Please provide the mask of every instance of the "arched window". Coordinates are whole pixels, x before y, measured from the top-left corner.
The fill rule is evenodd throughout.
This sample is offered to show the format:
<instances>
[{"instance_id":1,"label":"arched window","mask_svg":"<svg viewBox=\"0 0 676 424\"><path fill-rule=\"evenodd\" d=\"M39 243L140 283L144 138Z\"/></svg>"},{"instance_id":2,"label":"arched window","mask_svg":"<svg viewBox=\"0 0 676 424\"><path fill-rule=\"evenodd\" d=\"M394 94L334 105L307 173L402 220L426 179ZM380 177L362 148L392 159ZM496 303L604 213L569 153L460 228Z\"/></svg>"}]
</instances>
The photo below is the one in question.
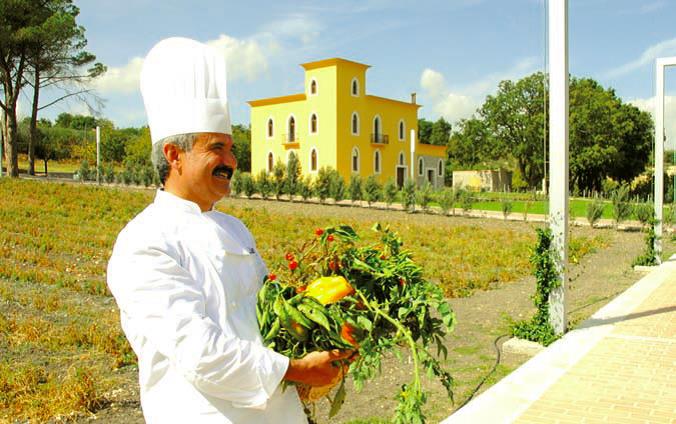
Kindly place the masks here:
<instances>
[{"instance_id":1,"label":"arched window","mask_svg":"<svg viewBox=\"0 0 676 424\"><path fill-rule=\"evenodd\" d=\"M378 150L377 149L374 153L374 173L379 174L381 171L381 162L380 151Z\"/></svg>"},{"instance_id":2,"label":"arched window","mask_svg":"<svg viewBox=\"0 0 676 424\"><path fill-rule=\"evenodd\" d=\"M270 152L268 155L267 162L267 170L270 174L273 170L274 164L274 160L273 153Z\"/></svg>"},{"instance_id":3,"label":"arched window","mask_svg":"<svg viewBox=\"0 0 676 424\"><path fill-rule=\"evenodd\" d=\"M295 118L292 116L290 116L288 122L288 136L287 140L288 142L292 142L296 140L295 133Z\"/></svg>"},{"instance_id":4,"label":"arched window","mask_svg":"<svg viewBox=\"0 0 676 424\"><path fill-rule=\"evenodd\" d=\"M359 134L359 115L355 112L353 112L351 122L351 132L354 136Z\"/></svg>"},{"instance_id":5,"label":"arched window","mask_svg":"<svg viewBox=\"0 0 676 424\"><path fill-rule=\"evenodd\" d=\"M403 120L402 119L399 123L399 140L404 140L405 138L405 125Z\"/></svg>"},{"instance_id":6,"label":"arched window","mask_svg":"<svg viewBox=\"0 0 676 424\"><path fill-rule=\"evenodd\" d=\"M357 147L352 148L351 165L352 172L359 172L359 151Z\"/></svg>"},{"instance_id":7,"label":"arched window","mask_svg":"<svg viewBox=\"0 0 676 424\"><path fill-rule=\"evenodd\" d=\"M418 159L418 175L421 176L423 175L424 161L422 157Z\"/></svg>"},{"instance_id":8,"label":"arched window","mask_svg":"<svg viewBox=\"0 0 676 424\"><path fill-rule=\"evenodd\" d=\"M316 149L313 148L311 151L310 156L310 171L317 171L317 162L318 162L317 158L317 154Z\"/></svg>"},{"instance_id":9,"label":"arched window","mask_svg":"<svg viewBox=\"0 0 676 424\"><path fill-rule=\"evenodd\" d=\"M268 119L267 128L267 134L268 138L270 138L274 136L274 123L272 118L270 118Z\"/></svg>"},{"instance_id":10,"label":"arched window","mask_svg":"<svg viewBox=\"0 0 676 424\"><path fill-rule=\"evenodd\" d=\"M405 157L403 152L400 152L399 155L399 160L398 162L401 166L405 165Z\"/></svg>"},{"instance_id":11,"label":"arched window","mask_svg":"<svg viewBox=\"0 0 676 424\"><path fill-rule=\"evenodd\" d=\"M358 96L359 94L359 84L357 79L356 77L352 79L351 86L351 92L352 96Z\"/></svg>"},{"instance_id":12,"label":"arched window","mask_svg":"<svg viewBox=\"0 0 676 424\"><path fill-rule=\"evenodd\" d=\"M311 116L310 121L310 132L313 134L317 133L317 116L314 112Z\"/></svg>"},{"instance_id":13,"label":"arched window","mask_svg":"<svg viewBox=\"0 0 676 424\"><path fill-rule=\"evenodd\" d=\"M438 176L442 176L443 174L443 160L439 160L438 165Z\"/></svg>"},{"instance_id":14,"label":"arched window","mask_svg":"<svg viewBox=\"0 0 676 424\"><path fill-rule=\"evenodd\" d=\"M380 118L379 116L375 116L373 123L373 132L377 141L379 137L379 135L381 131L381 125Z\"/></svg>"},{"instance_id":15,"label":"arched window","mask_svg":"<svg viewBox=\"0 0 676 424\"><path fill-rule=\"evenodd\" d=\"M317 84L316 80L313 79L311 82L310 87L310 94L313 95L317 94Z\"/></svg>"}]
</instances>

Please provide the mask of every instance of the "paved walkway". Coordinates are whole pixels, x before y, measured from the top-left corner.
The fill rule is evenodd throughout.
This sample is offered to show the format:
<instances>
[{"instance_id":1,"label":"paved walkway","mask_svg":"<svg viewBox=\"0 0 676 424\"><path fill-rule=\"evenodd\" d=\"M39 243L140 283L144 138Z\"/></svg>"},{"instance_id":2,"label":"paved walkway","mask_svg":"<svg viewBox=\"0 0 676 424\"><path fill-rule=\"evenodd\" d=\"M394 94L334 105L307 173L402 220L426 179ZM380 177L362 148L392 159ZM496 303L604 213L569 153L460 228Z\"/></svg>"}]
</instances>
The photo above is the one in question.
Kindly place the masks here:
<instances>
[{"instance_id":1,"label":"paved walkway","mask_svg":"<svg viewBox=\"0 0 676 424\"><path fill-rule=\"evenodd\" d=\"M549 423L676 423L676 254L671 259L640 280L576 329L527 362L508 376L445 420L443 424L470 423L520 423L524 424Z\"/></svg>"}]
</instances>

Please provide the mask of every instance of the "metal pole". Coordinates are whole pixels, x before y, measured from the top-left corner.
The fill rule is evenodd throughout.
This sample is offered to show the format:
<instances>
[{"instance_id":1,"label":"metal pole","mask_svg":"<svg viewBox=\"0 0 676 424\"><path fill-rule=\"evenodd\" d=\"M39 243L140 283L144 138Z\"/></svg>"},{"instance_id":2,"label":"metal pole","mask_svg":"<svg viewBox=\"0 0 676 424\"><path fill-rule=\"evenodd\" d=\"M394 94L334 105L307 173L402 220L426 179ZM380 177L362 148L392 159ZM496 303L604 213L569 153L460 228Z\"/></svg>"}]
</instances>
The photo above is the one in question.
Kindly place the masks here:
<instances>
[{"instance_id":1,"label":"metal pole","mask_svg":"<svg viewBox=\"0 0 676 424\"><path fill-rule=\"evenodd\" d=\"M566 329L565 287L567 268L568 224L569 148L568 150L569 132L568 118L569 106L568 40L568 0L549 0L549 47L550 67L549 80L550 98L549 107L550 139L549 143L550 185L549 195L550 221L549 225L552 231L552 246L556 255L556 266L559 276L560 285L551 292L549 297L550 315L550 322L557 335L563 334Z\"/></svg>"},{"instance_id":2,"label":"metal pole","mask_svg":"<svg viewBox=\"0 0 676 424\"><path fill-rule=\"evenodd\" d=\"M656 263L661 263L662 242L661 244L662 228L663 186L664 121L664 68L668 62L663 58L657 58L656 63L655 131L654 137L655 143L654 172L654 208L656 222L655 225L655 240L654 245Z\"/></svg>"},{"instance_id":3,"label":"metal pole","mask_svg":"<svg viewBox=\"0 0 676 424\"><path fill-rule=\"evenodd\" d=\"M410 135L410 177L414 183L415 181L415 130L411 128Z\"/></svg>"},{"instance_id":4,"label":"metal pole","mask_svg":"<svg viewBox=\"0 0 676 424\"><path fill-rule=\"evenodd\" d=\"M96 128L96 166L97 184L100 184L100 128L98 125Z\"/></svg>"}]
</instances>

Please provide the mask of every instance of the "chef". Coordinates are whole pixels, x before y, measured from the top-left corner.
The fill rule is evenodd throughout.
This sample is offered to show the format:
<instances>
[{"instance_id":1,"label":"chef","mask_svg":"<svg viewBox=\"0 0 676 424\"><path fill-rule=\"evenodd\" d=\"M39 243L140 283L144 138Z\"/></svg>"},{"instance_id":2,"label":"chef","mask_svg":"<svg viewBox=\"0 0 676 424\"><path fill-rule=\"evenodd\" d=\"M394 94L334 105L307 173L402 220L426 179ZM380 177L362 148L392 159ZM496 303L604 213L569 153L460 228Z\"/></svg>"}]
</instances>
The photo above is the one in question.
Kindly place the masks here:
<instances>
[{"instance_id":1,"label":"chef","mask_svg":"<svg viewBox=\"0 0 676 424\"><path fill-rule=\"evenodd\" d=\"M263 346L255 314L256 294L267 272L250 232L237 218L213 210L214 203L229 194L230 179L236 167L226 93L226 73L224 57L205 45L185 38L169 38L158 43L146 56L141 74L141 89L151 134L153 163L163 183L153 202L120 232L109 263L107 281L120 309L122 327L138 359L141 405L147 423L299 423L307 422L294 387L283 388L282 380L321 386L333 382L340 371L334 361L348 357L350 352L314 352L301 359L292 360Z\"/></svg>"}]
</instances>

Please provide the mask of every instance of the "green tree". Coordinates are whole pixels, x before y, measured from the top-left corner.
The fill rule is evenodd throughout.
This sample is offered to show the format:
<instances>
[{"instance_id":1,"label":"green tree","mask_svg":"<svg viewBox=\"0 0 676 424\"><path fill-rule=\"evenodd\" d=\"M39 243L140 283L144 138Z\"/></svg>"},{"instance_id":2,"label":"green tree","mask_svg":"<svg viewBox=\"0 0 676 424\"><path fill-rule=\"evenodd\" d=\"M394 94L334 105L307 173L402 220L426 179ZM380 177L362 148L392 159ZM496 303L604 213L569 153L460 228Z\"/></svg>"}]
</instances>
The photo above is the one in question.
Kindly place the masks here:
<instances>
[{"instance_id":1,"label":"green tree","mask_svg":"<svg viewBox=\"0 0 676 424\"><path fill-rule=\"evenodd\" d=\"M299 193L304 201L306 201L313 196L313 183L312 178L309 174L303 179L301 180L300 184Z\"/></svg>"},{"instance_id":2,"label":"green tree","mask_svg":"<svg viewBox=\"0 0 676 424\"><path fill-rule=\"evenodd\" d=\"M431 184L427 181L425 181L417 192L416 195L416 200L417 204L421 207L422 211L426 213L429 211L430 202L431 202L433 198L432 193L433 189Z\"/></svg>"},{"instance_id":3,"label":"green tree","mask_svg":"<svg viewBox=\"0 0 676 424\"><path fill-rule=\"evenodd\" d=\"M285 191L289 196L292 201L294 196L298 191L298 184L300 180L301 176L301 167L299 159L293 151L289 155L286 167L285 180Z\"/></svg>"},{"instance_id":4,"label":"green tree","mask_svg":"<svg viewBox=\"0 0 676 424\"><path fill-rule=\"evenodd\" d=\"M256 177L255 182L256 187L257 191L261 194L261 197L265 200L267 200L273 190L273 184L267 171L265 170L261 170Z\"/></svg>"},{"instance_id":5,"label":"green tree","mask_svg":"<svg viewBox=\"0 0 676 424\"><path fill-rule=\"evenodd\" d=\"M251 172L251 136L250 127L238 124L236 124L232 126L233 152L237 160L237 167L244 172Z\"/></svg>"},{"instance_id":6,"label":"green tree","mask_svg":"<svg viewBox=\"0 0 676 424\"><path fill-rule=\"evenodd\" d=\"M418 118L418 137L421 143L426 144L430 144L431 135L432 135L433 122L427 120L423 118Z\"/></svg>"},{"instance_id":7,"label":"green tree","mask_svg":"<svg viewBox=\"0 0 676 424\"><path fill-rule=\"evenodd\" d=\"M445 146L448 145L449 140L452 128L451 124L449 123L442 117L437 120L432 126L431 133L429 137L429 144L436 145L441 145Z\"/></svg>"},{"instance_id":8,"label":"green tree","mask_svg":"<svg viewBox=\"0 0 676 424\"><path fill-rule=\"evenodd\" d=\"M350 179L349 188L348 189L351 201L354 204L355 201L359 201L363 199L362 178L358 175L352 175Z\"/></svg>"},{"instance_id":9,"label":"green tree","mask_svg":"<svg viewBox=\"0 0 676 424\"><path fill-rule=\"evenodd\" d=\"M471 168L483 161L492 157L499 152L491 152L490 149L493 145L486 125L481 119L473 118L461 120L458 124L458 129L452 133L448 142L447 153L450 163L459 168Z\"/></svg>"},{"instance_id":10,"label":"green tree","mask_svg":"<svg viewBox=\"0 0 676 424\"><path fill-rule=\"evenodd\" d=\"M321 167L318 172L317 176L314 182L314 192L318 197L322 205L331 194L332 170L330 167Z\"/></svg>"},{"instance_id":11,"label":"green tree","mask_svg":"<svg viewBox=\"0 0 676 424\"><path fill-rule=\"evenodd\" d=\"M329 193L336 203L341 201L345 198L346 188L345 182L343 178L336 169L332 169L330 177L330 188Z\"/></svg>"},{"instance_id":12,"label":"green tree","mask_svg":"<svg viewBox=\"0 0 676 424\"><path fill-rule=\"evenodd\" d=\"M412 179L407 179L403 185L402 194L402 205L404 210L408 212L415 212L416 196L416 182Z\"/></svg>"},{"instance_id":13,"label":"green tree","mask_svg":"<svg viewBox=\"0 0 676 424\"><path fill-rule=\"evenodd\" d=\"M34 145L37 134L38 112L63 100L75 96L82 101L88 100L91 89L87 88L86 84L106 71L106 67L100 63L93 63L97 57L84 50L87 43L84 28L75 22L80 10L69 0L42 0L43 7L36 7L35 13L44 14L45 18L43 23L31 31L33 41L30 45L27 57L29 75L26 82L32 87L31 129L28 147L29 174L34 174ZM41 88L58 89L63 93L43 106L39 104ZM84 72L84 67L93 65Z\"/></svg>"},{"instance_id":14,"label":"green tree","mask_svg":"<svg viewBox=\"0 0 676 424\"><path fill-rule=\"evenodd\" d=\"M44 164L44 170L46 177L48 174L48 161L53 160L61 160L70 157L71 147L74 137L73 130L57 127L44 127L38 126L38 129L35 147L35 154L36 158L42 160Z\"/></svg>"},{"instance_id":15,"label":"green tree","mask_svg":"<svg viewBox=\"0 0 676 424\"><path fill-rule=\"evenodd\" d=\"M278 159L273 168L273 180L272 178L273 186L273 192L275 196L276 200L280 200L285 191L285 185L286 180L285 176L286 168L284 164Z\"/></svg>"},{"instance_id":16,"label":"green tree","mask_svg":"<svg viewBox=\"0 0 676 424\"><path fill-rule=\"evenodd\" d=\"M388 209L395 200L398 192L398 188L394 179L395 178L389 178L386 182L383 188L384 199Z\"/></svg>"},{"instance_id":17,"label":"green tree","mask_svg":"<svg viewBox=\"0 0 676 424\"><path fill-rule=\"evenodd\" d=\"M366 200L369 207L373 204L372 203L380 201L382 198L382 188L378 181L376 176L370 175L366 180L364 184L363 190L363 194L364 200Z\"/></svg>"}]
</instances>

